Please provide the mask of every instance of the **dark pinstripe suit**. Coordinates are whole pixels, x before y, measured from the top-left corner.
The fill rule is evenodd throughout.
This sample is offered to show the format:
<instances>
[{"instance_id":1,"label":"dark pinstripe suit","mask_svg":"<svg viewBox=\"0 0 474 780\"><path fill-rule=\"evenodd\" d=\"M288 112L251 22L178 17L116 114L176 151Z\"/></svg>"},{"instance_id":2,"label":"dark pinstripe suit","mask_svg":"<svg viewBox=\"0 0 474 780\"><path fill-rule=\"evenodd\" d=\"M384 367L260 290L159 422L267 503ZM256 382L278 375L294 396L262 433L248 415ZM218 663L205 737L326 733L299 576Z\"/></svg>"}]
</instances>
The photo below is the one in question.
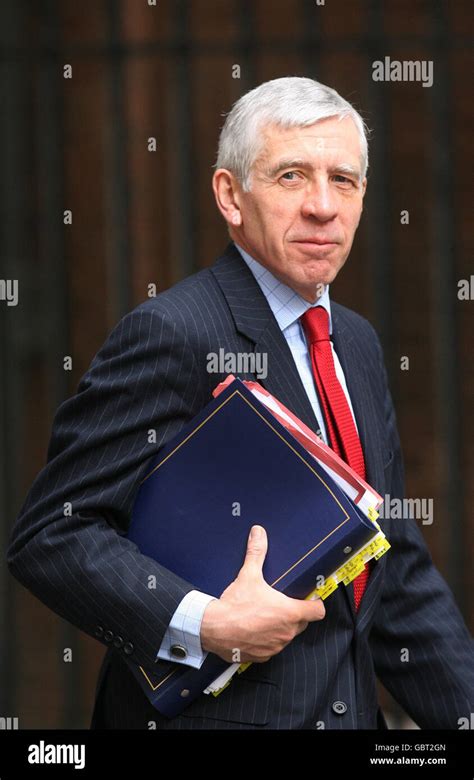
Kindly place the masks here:
<instances>
[{"instance_id":1,"label":"dark pinstripe suit","mask_svg":"<svg viewBox=\"0 0 474 780\"><path fill-rule=\"evenodd\" d=\"M318 426L288 346L252 273L232 244L212 268L202 271L134 309L118 323L81 380L76 395L61 404L55 417L47 464L33 485L14 528L8 555L11 572L49 607L109 648L100 674L93 726L116 728L147 728L150 720L160 728L377 728L376 674L421 727L458 728L457 720L474 711L474 662L472 642L448 588L434 567L415 521L382 521L393 549L375 565L358 615L354 612L350 590L341 587L326 604L326 619L312 624L282 652L264 664L255 664L218 698L202 696L178 718L168 722L148 702L126 666L132 663L151 668L167 626L181 598L194 587L146 558L124 537L136 487L154 453L210 400L212 389L224 376L206 373L207 353L219 351L268 352L268 379L262 383L314 430ZM403 470L399 441L379 343L371 324L352 311L332 303L334 343L346 377L364 449L368 480L382 495L403 496ZM150 574L156 575L157 589L148 589ZM156 429L156 443L149 444L149 429ZM71 516L64 515L64 502L72 502ZM159 661L164 676L171 664ZM409 650L409 661L402 661L404 647Z\"/></svg>"}]
</instances>

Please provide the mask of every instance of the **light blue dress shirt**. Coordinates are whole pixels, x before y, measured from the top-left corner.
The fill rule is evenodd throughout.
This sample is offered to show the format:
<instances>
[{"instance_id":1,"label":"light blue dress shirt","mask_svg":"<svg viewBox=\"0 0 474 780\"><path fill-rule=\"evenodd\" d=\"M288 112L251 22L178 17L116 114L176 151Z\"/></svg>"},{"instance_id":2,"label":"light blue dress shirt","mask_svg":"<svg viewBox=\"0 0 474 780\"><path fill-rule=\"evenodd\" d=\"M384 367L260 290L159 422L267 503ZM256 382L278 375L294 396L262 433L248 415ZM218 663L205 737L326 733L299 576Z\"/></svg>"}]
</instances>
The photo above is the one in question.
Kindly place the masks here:
<instances>
[{"instance_id":1,"label":"light blue dress shirt","mask_svg":"<svg viewBox=\"0 0 474 780\"><path fill-rule=\"evenodd\" d=\"M328 285L315 303L310 303L289 287L280 281L239 246L235 244L263 292L292 353L298 371L319 425L318 435L328 444L326 428L315 386L312 370L311 359L300 318L312 306L323 306L329 314L329 331L332 335L332 325L331 308ZM200 629L204 612L207 606L215 597L194 590L189 592L179 604L172 618L158 653L160 659L177 661L199 669L208 654L202 650L200 640ZM337 355L331 342L336 374L345 394L353 416L353 410L344 374ZM182 659L175 658L171 651L172 645L178 645L187 651L186 657Z\"/></svg>"},{"instance_id":2,"label":"light blue dress shirt","mask_svg":"<svg viewBox=\"0 0 474 780\"><path fill-rule=\"evenodd\" d=\"M289 287L280 281L269 271L236 244L237 248L246 262L263 292L292 353L297 369L319 425L318 435L328 444L326 427L316 390L312 369L311 359L302 325L300 319L307 310L316 306L323 306L329 314L329 332L332 336L332 324L331 307L329 295L329 286L326 286L324 292L315 303L310 303ZM348 401L353 417L353 410L344 374L331 340L331 345L336 374Z\"/></svg>"}]
</instances>

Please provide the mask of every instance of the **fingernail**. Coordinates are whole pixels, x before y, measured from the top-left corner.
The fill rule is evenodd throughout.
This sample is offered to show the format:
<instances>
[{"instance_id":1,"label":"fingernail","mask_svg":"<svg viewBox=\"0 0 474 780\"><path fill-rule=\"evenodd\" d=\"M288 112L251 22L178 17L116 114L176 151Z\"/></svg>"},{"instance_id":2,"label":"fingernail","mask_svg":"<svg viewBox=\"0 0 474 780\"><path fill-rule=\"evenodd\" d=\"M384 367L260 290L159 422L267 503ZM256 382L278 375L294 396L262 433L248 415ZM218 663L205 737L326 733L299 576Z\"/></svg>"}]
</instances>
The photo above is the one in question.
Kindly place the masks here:
<instances>
[{"instance_id":1,"label":"fingernail","mask_svg":"<svg viewBox=\"0 0 474 780\"><path fill-rule=\"evenodd\" d=\"M258 540L261 536L262 532L262 528L257 525L255 525L251 527L250 538L253 542L254 541Z\"/></svg>"}]
</instances>

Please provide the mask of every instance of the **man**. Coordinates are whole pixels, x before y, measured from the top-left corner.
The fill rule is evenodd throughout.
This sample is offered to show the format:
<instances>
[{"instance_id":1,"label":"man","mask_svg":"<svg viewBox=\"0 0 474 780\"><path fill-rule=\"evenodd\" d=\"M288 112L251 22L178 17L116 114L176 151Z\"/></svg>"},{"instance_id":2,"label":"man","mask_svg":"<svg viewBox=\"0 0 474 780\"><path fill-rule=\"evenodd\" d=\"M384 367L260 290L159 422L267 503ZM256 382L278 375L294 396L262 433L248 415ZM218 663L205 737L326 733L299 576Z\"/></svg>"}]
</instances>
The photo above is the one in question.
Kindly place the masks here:
<instances>
[{"instance_id":1,"label":"man","mask_svg":"<svg viewBox=\"0 0 474 780\"><path fill-rule=\"evenodd\" d=\"M371 325L355 313L330 301L328 288L347 259L360 218L366 186L367 145L363 121L353 108L332 89L306 78L282 78L263 84L237 100L222 129L213 186L217 204L228 225L232 242L216 263L135 309L118 323L82 378L76 395L62 404L55 418L47 464L33 485L13 532L8 561L13 574L52 609L108 647L99 679L93 727L120 728L254 728L375 728L383 726L376 695L376 675L421 728L457 728L474 707L474 663L472 642L449 589L433 565L417 524L408 520L381 521L393 549L361 574L350 588L339 588L326 603L293 600L273 590L261 576L267 542L266 531L257 525L250 535L247 555L240 574L218 599L208 596L143 555L125 537L136 490L153 454L210 400L213 388L226 377L206 371L209 352L260 353L268 356L268 376L261 383L336 449L380 494L403 497L402 455L379 342ZM179 716L168 721L151 706L128 667L133 664L167 675L175 661L199 667L208 651L230 660L234 648L254 664L218 697L202 695ZM156 443L150 444L150 430L156 430ZM157 588L147 587L153 574Z\"/></svg>"}]
</instances>

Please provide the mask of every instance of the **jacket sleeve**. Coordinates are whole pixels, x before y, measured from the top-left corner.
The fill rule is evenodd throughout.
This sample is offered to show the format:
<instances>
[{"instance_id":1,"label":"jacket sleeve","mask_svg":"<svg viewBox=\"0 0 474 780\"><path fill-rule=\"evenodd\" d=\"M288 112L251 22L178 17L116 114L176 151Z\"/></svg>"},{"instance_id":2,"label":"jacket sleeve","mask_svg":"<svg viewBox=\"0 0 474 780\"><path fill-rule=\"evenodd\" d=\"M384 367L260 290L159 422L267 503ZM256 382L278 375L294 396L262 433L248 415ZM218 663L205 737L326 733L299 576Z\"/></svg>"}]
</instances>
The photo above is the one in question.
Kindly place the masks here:
<instances>
[{"instance_id":1,"label":"jacket sleeve","mask_svg":"<svg viewBox=\"0 0 474 780\"><path fill-rule=\"evenodd\" d=\"M392 547L387 556L383 592L370 640L376 674L395 699L421 728L438 729L458 729L474 710L474 644L450 590L434 564L419 526L420 520L405 518L390 520L390 542ZM390 481L387 486L390 498L404 498L403 463L393 404L387 385L382 356L380 354L382 371L386 387L386 423L393 457Z\"/></svg>"},{"instance_id":2,"label":"jacket sleeve","mask_svg":"<svg viewBox=\"0 0 474 780\"><path fill-rule=\"evenodd\" d=\"M125 537L136 488L147 470L151 458L163 443L174 436L205 402L198 397L199 385L195 358L181 330L147 302L126 315L113 330L79 383L76 395L63 402L55 415L46 464L35 480L13 528L7 558L11 573L47 606L83 631L109 646L112 642L125 659L146 666L154 662L168 625L177 605L194 586L140 553L136 545Z\"/></svg>"}]
</instances>

